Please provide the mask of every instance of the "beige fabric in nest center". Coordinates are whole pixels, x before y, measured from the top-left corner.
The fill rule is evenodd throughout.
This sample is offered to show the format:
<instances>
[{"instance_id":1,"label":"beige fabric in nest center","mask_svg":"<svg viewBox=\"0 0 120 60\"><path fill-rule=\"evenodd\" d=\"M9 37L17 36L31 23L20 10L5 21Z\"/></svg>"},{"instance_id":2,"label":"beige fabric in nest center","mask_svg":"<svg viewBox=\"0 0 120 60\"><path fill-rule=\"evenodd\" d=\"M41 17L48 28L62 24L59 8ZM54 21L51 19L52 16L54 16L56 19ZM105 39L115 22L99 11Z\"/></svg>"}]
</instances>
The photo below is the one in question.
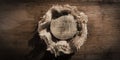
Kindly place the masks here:
<instances>
[{"instance_id":1,"label":"beige fabric in nest center","mask_svg":"<svg viewBox=\"0 0 120 60\"><path fill-rule=\"evenodd\" d=\"M62 16L58 18L51 21L50 28L52 34L57 38L61 40L63 40L73 38L74 34L75 35L77 31L77 25L75 21L73 16L71 15L64 15L66 16Z\"/></svg>"}]
</instances>

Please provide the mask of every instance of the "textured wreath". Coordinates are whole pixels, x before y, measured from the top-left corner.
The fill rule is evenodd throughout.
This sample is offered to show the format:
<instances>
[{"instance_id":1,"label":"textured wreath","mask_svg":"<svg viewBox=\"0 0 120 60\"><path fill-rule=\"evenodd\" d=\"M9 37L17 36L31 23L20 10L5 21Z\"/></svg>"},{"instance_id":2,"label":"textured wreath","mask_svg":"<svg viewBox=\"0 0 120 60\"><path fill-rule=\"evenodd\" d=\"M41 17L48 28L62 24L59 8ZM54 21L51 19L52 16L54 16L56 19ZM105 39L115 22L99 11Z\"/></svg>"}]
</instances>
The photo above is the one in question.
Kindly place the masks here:
<instances>
[{"instance_id":1,"label":"textured wreath","mask_svg":"<svg viewBox=\"0 0 120 60\"><path fill-rule=\"evenodd\" d=\"M39 24L38 26L38 30L40 38L44 40L47 46L47 51L49 51L57 56L61 55L61 52L65 54L68 54L78 51L80 48L84 43L85 40L86 42L87 36L87 27L88 17L82 12L78 11L77 7L75 6L71 6L67 4L68 5L53 5L42 18L39 22L38 24ZM59 12L59 13L64 11L68 13L73 16L76 21L78 26L77 28L78 30L75 36L76 37L74 37L69 41L56 41L58 42L53 41L52 36L50 31L48 31L48 29L50 26L51 20L55 18L58 18L58 16L54 16L53 10L54 11Z\"/></svg>"}]
</instances>

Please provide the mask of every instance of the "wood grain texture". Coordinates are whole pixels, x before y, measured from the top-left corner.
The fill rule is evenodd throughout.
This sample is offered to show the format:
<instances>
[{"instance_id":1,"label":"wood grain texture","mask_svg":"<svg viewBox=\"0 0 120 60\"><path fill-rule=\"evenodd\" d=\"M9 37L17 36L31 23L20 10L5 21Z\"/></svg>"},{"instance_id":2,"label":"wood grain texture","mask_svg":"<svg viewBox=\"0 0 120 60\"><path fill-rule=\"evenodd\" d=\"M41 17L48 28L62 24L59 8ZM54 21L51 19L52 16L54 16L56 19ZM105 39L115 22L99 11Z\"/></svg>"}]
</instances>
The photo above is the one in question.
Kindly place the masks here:
<instances>
[{"instance_id":1,"label":"wood grain texture","mask_svg":"<svg viewBox=\"0 0 120 60\"><path fill-rule=\"evenodd\" d=\"M66 0L66 2L62 1L58 1L50 0L51 1L44 0L40 0L43 2L37 2L19 3L4 3L0 4L0 60L27 60L23 57L31 51L32 53L34 50L33 57L31 60L39 60L39 58L45 53L42 53L39 55L36 54L39 53L39 48L34 49L28 46L28 41L32 38L35 33L32 33L35 31L35 27L37 27L37 24L40 19L52 5L53 4L57 4L57 3L61 4L65 4L76 5L79 9L80 11L84 11L87 15L89 19L88 26L88 39L84 45L81 48L78 53L77 53L73 56L71 60L120 60L120 20L120 7L119 0L100 0L103 1L107 1L105 2L100 2L99 4L97 0L94 0L94 2L89 2L88 0L84 0L85 2L84 3L78 0ZM37 43L41 43L37 41L35 44L37 45L35 46L42 47ZM114 1L118 3L111 2L107 3L106 2L108 1ZM35 41L37 40L36 38ZM35 56L37 57L34 57Z\"/></svg>"}]
</instances>

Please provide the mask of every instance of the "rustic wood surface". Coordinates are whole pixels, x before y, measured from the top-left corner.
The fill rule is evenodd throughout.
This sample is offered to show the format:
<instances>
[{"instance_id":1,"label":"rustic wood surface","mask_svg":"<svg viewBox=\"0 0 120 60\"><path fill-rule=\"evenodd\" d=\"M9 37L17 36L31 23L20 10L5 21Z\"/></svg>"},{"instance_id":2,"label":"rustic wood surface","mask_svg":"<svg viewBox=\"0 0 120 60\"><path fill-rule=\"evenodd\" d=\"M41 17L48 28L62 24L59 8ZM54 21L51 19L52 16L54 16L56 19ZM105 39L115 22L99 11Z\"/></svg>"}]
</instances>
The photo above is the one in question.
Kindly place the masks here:
<instances>
[{"instance_id":1,"label":"rustic wood surface","mask_svg":"<svg viewBox=\"0 0 120 60\"><path fill-rule=\"evenodd\" d=\"M36 52L36 50L37 48L33 50L31 49L34 49L29 46L28 47L28 42L34 35L35 27L37 27L37 24L38 22L41 18L52 5L53 4L59 3L60 4L65 4L76 5L79 9L81 11L85 12L89 18L88 27L88 38L86 42L81 48L78 53L77 53L73 56L71 60L120 60L120 20L120 1L118 0L80 0L82 1L76 0L69 0L63 1L65 0L60 0L59 2L52 0L39 0L42 2L20 2L20 4L18 0L18 2L13 2L16 0L12 0L5 3L1 2L0 7L0 60L27 60L23 57L31 51L31 50ZM40 55L39 57L34 58L33 60L39 60ZM36 54L35 52L33 55L36 56L39 50L38 49ZM40 45L38 44L39 42L34 43L39 45L36 45L36 46ZM80 2L83 1L85 2ZM43 54L42 52L41 54Z\"/></svg>"}]
</instances>

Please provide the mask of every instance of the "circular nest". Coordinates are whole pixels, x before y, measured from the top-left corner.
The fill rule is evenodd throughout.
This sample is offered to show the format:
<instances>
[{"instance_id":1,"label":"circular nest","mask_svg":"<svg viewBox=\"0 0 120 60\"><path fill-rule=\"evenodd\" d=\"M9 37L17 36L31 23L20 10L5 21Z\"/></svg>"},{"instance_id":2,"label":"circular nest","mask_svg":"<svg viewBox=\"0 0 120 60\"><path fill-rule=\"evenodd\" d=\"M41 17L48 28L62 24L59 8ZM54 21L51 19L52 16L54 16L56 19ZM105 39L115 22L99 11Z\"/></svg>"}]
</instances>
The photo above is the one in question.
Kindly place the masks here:
<instances>
[{"instance_id":1,"label":"circular nest","mask_svg":"<svg viewBox=\"0 0 120 60\"><path fill-rule=\"evenodd\" d=\"M87 34L87 23L88 19L87 15L86 15L82 12L79 11L76 6L64 5L53 5L42 18L39 22L38 30L40 38L44 40L47 46L47 50L50 51L50 52L55 54L55 56L59 56L61 51L63 52L61 53L68 54L78 51L79 48L80 50L80 48L84 43L85 40L86 42ZM57 42L52 39L54 37L58 38L57 39L63 40L65 41L57 41ZM71 40L67 41L65 40L70 39ZM51 28L48 30L46 29Z\"/></svg>"}]
</instances>

